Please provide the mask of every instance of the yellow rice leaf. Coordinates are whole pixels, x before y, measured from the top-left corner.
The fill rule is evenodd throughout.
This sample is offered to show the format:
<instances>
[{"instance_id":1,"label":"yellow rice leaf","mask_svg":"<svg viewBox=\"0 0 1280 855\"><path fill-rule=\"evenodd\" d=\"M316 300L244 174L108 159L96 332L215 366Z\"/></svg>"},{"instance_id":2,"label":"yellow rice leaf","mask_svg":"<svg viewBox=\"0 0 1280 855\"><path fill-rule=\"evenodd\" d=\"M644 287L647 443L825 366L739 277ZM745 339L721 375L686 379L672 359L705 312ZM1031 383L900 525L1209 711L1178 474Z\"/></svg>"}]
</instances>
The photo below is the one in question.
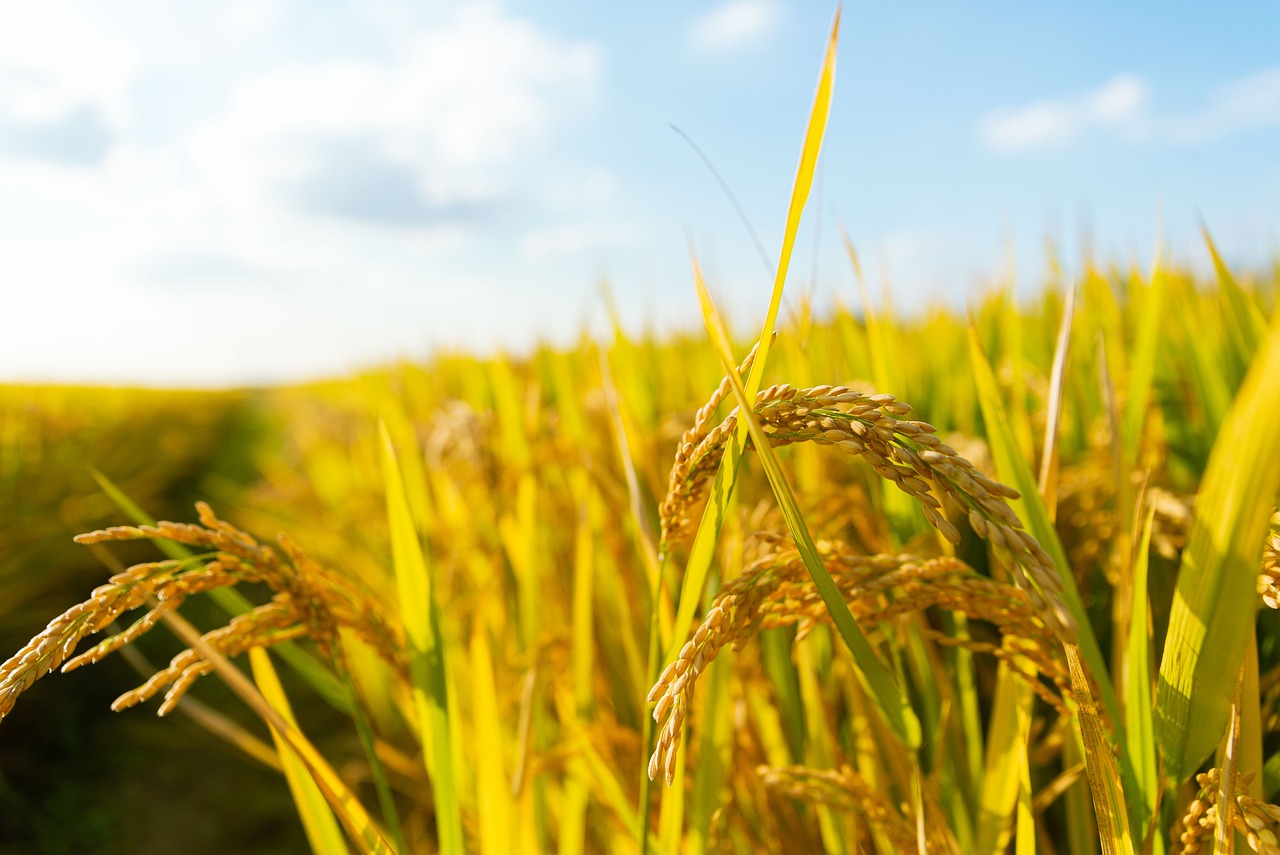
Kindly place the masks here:
<instances>
[{"instance_id":1,"label":"yellow rice leaf","mask_svg":"<svg viewBox=\"0 0 1280 855\"><path fill-rule=\"evenodd\" d=\"M1027 750L1030 740L1032 713L1030 704L1017 704L1016 708L1017 718L1017 742L1019 749L1015 754L1017 761L1018 788L1015 829L1015 855L1034 855L1037 851L1035 821L1032 808L1032 795L1030 773L1030 766Z\"/></svg>"},{"instance_id":2,"label":"yellow rice leaf","mask_svg":"<svg viewBox=\"0 0 1280 855\"><path fill-rule=\"evenodd\" d=\"M342 831L320 790L305 767L276 730L272 729L272 734L289 787L311 849L317 855L347 855L348 851ZM268 655L263 649L253 648L249 653L254 678L264 698L292 727L297 727L291 708Z\"/></svg>"},{"instance_id":3,"label":"yellow rice leaf","mask_svg":"<svg viewBox=\"0 0 1280 855\"><path fill-rule=\"evenodd\" d=\"M1012 831L1012 822L1018 799L1021 777L1020 770L1026 763L1026 742L1022 741L1021 722L1034 701L1034 696L1027 682L1015 675L1002 661L998 668L993 706L989 723L985 766L981 791L976 853L980 855L997 855L1006 851Z\"/></svg>"},{"instance_id":4,"label":"yellow rice leaf","mask_svg":"<svg viewBox=\"0 0 1280 855\"><path fill-rule=\"evenodd\" d=\"M347 832L348 837L362 855L393 855L393 849L360 802L310 741L269 703L251 681L222 654L202 638L200 631L178 613L171 611L163 614L161 620L187 645L213 666L215 671L231 690L268 724L302 764Z\"/></svg>"},{"instance_id":5,"label":"yellow rice leaf","mask_svg":"<svg viewBox=\"0 0 1280 855\"><path fill-rule=\"evenodd\" d=\"M1067 643L1065 649L1076 707L1076 717L1085 752L1086 768L1103 855L1132 855L1133 849L1127 806L1119 770L1110 740L1093 699L1087 674L1082 665L1079 645Z\"/></svg>"},{"instance_id":6,"label":"yellow rice leaf","mask_svg":"<svg viewBox=\"0 0 1280 855\"><path fill-rule=\"evenodd\" d=\"M478 621L472 632L470 667L474 724L474 746L478 843L481 855L505 855L513 850L511 838L511 824L514 811L509 780L503 769L504 748L507 744L498 707L493 665L487 629Z\"/></svg>"}]
</instances>

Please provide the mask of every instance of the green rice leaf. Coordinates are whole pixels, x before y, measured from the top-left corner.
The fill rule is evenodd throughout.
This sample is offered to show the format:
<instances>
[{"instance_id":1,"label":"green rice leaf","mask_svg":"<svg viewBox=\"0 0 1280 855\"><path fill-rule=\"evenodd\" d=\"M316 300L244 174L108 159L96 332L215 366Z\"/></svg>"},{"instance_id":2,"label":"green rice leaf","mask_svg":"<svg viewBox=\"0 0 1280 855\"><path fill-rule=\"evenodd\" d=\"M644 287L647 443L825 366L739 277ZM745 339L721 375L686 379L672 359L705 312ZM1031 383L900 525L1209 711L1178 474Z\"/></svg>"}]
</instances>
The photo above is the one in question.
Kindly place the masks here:
<instances>
[{"instance_id":1,"label":"green rice leaf","mask_svg":"<svg viewBox=\"0 0 1280 855\"><path fill-rule=\"evenodd\" d=\"M444 855L461 855L465 852L460 810L457 777L454 770L445 657L446 653L432 581L410 509L395 451L385 425L380 423L383 471L399 606L409 648L411 684L418 729L426 766L432 780L440 852Z\"/></svg>"},{"instance_id":2,"label":"green rice leaf","mask_svg":"<svg viewBox=\"0 0 1280 855\"><path fill-rule=\"evenodd\" d=\"M1252 299L1239 284L1221 257L1207 228L1202 226L1202 234L1212 259L1223 299L1220 303L1229 335L1229 341L1242 367L1247 366L1265 335L1266 329L1266 320Z\"/></svg>"},{"instance_id":3,"label":"green rice leaf","mask_svg":"<svg viewBox=\"0 0 1280 855\"><path fill-rule=\"evenodd\" d=\"M1155 713L1167 784L1177 784L1193 774L1222 738L1248 634L1253 631L1257 595L1255 588L1263 542L1280 487L1280 456L1275 453L1275 437L1280 434L1280 398L1273 385L1280 372L1280 312L1275 317L1216 438L1198 498L1188 545L1183 553L1161 668Z\"/></svg>"},{"instance_id":4,"label":"green rice leaf","mask_svg":"<svg viewBox=\"0 0 1280 855\"><path fill-rule=\"evenodd\" d=\"M1136 831L1145 837L1155 829L1150 827L1154 820L1159 788L1153 715L1153 695L1148 581L1149 553L1155 511L1153 507L1147 514L1133 568L1133 582L1127 655L1127 678L1125 688L1125 706L1126 728L1134 764L1134 777L1138 791L1135 795ZM1163 848L1163 839L1158 839L1154 844ZM1154 838L1162 838L1157 830Z\"/></svg>"},{"instance_id":5,"label":"green rice leaf","mask_svg":"<svg viewBox=\"0 0 1280 855\"><path fill-rule=\"evenodd\" d=\"M981 348L975 328L970 328L970 354L978 398L986 428L987 436L999 475L1021 493L1021 498L1009 502L1030 534L1038 541L1052 559L1064 592L1065 603L1079 630L1078 641L1085 661L1099 685L1106 710L1118 722L1120 711L1103 656L1079 596L1066 556L1038 489L1029 465L1020 453L1001 400L994 374Z\"/></svg>"},{"instance_id":6,"label":"green rice leaf","mask_svg":"<svg viewBox=\"0 0 1280 855\"><path fill-rule=\"evenodd\" d=\"M1132 466L1136 461L1153 385L1165 301L1166 274L1157 263L1141 303L1136 341L1129 359L1128 393L1123 426L1123 442L1125 458Z\"/></svg>"}]
</instances>

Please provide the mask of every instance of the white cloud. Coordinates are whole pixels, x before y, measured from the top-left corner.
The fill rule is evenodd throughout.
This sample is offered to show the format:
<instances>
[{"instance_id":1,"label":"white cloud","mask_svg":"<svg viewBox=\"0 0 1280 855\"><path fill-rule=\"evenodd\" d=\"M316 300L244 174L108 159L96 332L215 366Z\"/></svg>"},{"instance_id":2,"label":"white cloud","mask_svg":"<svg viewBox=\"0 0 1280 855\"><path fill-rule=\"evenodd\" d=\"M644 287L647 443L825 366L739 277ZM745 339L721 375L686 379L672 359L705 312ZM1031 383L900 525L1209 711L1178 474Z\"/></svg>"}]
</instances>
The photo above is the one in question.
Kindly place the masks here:
<instances>
[{"instance_id":1,"label":"white cloud","mask_svg":"<svg viewBox=\"0 0 1280 855\"><path fill-rule=\"evenodd\" d=\"M78 107L90 105L100 110L114 122L123 122L129 117L127 90L137 71L137 54L130 43L98 20L96 5L55 0L48 3L6 4L0 32L0 111L11 120L26 123L44 123L64 116Z\"/></svg>"},{"instance_id":2,"label":"white cloud","mask_svg":"<svg viewBox=\"0 0 1280 855\"><path fill-rule=\"evenodd\" d=\"M639 244L643 237L639 229L626 224L585 222L564 225L531 231L520 240L519 247L521 256L530 260L541 260L565 257L580 257L595 250L630 248Z\"/></svg>"},{"instance_id":3,"label":"white cloud","mask_svg":"<svg viewBox=\"0 0 1280 855\"><path fill-rule=\"evenodd\" d=\"M1135 75L1119 75L1096 89L1073 98L1038 101L1021 108L996 110L980 120L979 136L990 147L1003 152L1062 146L1099 127L1120 130L1128 139L1186 144L1210 142L1253 129L1280 125L1280 68L1270 68L1227 83L1217 89L1207 105L1198 110L1161 116L1148 113L1147 83Z\"/></svg>"},{"instance_id":4,"label":"white cloud","mask_svg":"<svg viewBox=\"0 0 1280 855\"><path fill-rule=\"evenodd\" d=\"M1210 141L1255 128L1280 125L1280 68L1271 68L1228 83L1217 90L1207 107L1198 112L1169 118L1156 123L1153 134L1178 142L1198 143Z\"/></svg>"},{"instance_id":5,"label":"white cloud","mask_svg":"<svg viewBox=\"0 0 1280 855\"><path fill-rule=\"evenodd\" d=\"M1097 127L1134 128L1140 122L1147 95L1147 86L1140 77L1125 74L1116 76L1098 88L1072 98L1040 100L1021 108L997 110L985 117L980 124L980 136L991 147L1004 152L1064 145Z\"/></svg>"},{"instance_id":6,"label":"white cloud","mask_svg":"<svg viewBox=\"0 0 1280 855\"><path fill-rule=\"evenodd\" d=\"M220 193L263 201L291 185L342 181L344 164L398 175L425 208L497 195L500 169L544 142L567 104L590 98L600 71L599 51L583 43L567 43L524 22L502 16L487 7L466 7L446 25L420 31L404 39L390 62L343 59L289 66L250 80L233 95L229 110L194 134L192 161Z\"/></svg>"},{"instance_id":7,"label":"white cloud","mask_svg":"<svg viewBox=\"0 0 1280 855\"><path fill-rule=\"evenodd\" d=\"M780 8L774 0L727 0L700 17L694 22L689 34L690 41L699 50L711 53L728 52L758 44L765 39L776 25L780 17Z\"/></svg>"}]
</instances>

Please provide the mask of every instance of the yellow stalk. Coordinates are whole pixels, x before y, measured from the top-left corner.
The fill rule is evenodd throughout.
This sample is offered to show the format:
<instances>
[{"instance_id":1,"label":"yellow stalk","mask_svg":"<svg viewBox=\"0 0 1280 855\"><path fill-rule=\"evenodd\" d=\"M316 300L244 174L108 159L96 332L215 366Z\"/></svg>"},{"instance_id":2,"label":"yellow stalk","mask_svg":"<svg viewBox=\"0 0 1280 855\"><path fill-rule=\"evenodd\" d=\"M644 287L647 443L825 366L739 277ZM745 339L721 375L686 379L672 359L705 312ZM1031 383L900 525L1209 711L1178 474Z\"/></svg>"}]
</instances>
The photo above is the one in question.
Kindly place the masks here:
<instances>
[{"instance_id":1,"label":"yellow stalk","mask_svg":"<svg viewBox=\"0 0 1280 855\"><path fill-rule=\"evenodd\" d=\"M272 735L282 766L309 844L315 855L347 855L348 850L341 830L320 789L302 761L289 747L280 733L273 728ZM255 648L248 652L254 678L264 698L291 727L297 727L290 705L267 653L263 649Z\"/></svg>"}]
</instances>

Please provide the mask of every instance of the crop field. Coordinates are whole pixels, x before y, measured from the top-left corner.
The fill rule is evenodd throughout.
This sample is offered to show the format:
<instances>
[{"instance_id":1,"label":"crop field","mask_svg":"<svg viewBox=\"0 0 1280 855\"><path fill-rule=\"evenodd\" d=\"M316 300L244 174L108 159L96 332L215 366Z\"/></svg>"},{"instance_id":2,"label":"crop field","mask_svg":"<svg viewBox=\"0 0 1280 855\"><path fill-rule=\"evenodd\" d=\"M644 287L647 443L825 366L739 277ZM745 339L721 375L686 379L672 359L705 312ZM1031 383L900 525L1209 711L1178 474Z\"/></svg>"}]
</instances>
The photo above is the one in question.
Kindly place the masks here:
<instances>
[{"instance_id":1,"label":"crop field","mask_svg":"<svg viewBox=\"0 0 1280 855\"><path fill-rule=\"evenodd\" d=\"M1078 279L1047 271L1037 297L1022 299L995 283L965 311L898 305L869 288L827 313L781 288L820 146L834 70L828 53L806 136L771 307L761 329L727 331L694 261L706 332L638 337L616 318L611 335L523 355L447 356L308 385L212 393L0 387L0 851L422 853L1102 853L1280 852L1280 522L1273 523L1279 489L1280 268L1229 271L1211 242L1177 251L1214 260L1207 276L1161 255L1145 268L1084 259ZM209 828L193 848L182 829Z\"/></svg>"}]
</instances>

